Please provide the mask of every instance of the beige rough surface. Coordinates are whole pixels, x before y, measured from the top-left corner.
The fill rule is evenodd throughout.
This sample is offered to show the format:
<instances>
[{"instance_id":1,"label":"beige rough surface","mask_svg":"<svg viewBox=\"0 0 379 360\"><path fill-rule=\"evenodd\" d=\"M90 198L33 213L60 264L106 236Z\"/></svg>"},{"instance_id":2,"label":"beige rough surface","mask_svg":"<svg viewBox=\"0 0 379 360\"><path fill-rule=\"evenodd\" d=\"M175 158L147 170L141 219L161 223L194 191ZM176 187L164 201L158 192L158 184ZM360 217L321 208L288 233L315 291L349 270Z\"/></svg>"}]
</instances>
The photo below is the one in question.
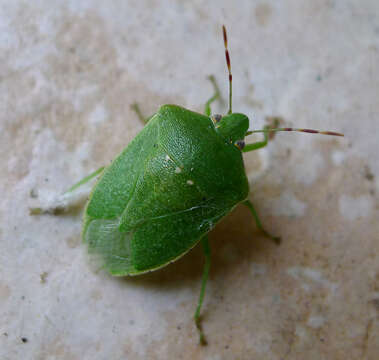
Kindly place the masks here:
<instances>
[{"instance_id":1,"label":"beige rough surface","mask_svg":"<svg viewBox=\"0 0 379 360\"><path fill-rule=\"evenodd\" d=\"M0 359L29 359L241 359L331 359L379 359L379 145L379 6L377 0L253 1L111 1L16 1L0 1L0 150L2 169L0 190ZM155 273L129 279L116 279L91 270L80 242L80 211L61 217L48 216L30 217L27 210L44 198L60 192L96 168L108 163L143 127L128 106L138 100L147 115L164 103L175 103L199 111L212 90L205 76L215 74L224 94L228 91L220 27L223 22L228 26L234 79L234 109L249 115L253 128L260 128L266 116L281 116L286 126L310 127L345 132L345 139L299 134L277 134L267 149L245 156L252 183L251 197L267 229L283 237L283 244L277 248L259 233L247 209L239 207L210 234L213 262L204 307L204 329L210 342L206 348L199 347L192 317L200 285L203 256L198 247L179 261Z\"/></svg>"}]
</instances>

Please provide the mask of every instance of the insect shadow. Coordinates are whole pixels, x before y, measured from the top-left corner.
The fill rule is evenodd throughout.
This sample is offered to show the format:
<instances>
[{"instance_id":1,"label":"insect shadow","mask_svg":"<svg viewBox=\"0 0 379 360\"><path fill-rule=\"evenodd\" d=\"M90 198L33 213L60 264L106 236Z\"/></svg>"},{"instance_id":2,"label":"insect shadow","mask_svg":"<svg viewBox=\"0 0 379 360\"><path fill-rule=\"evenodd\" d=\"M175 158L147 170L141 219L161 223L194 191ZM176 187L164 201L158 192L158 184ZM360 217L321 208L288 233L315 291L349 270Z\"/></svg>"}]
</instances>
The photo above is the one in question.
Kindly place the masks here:
<instances>
[{"instance_id":1,"label":"insect shadow","mask_svg":"<svg viewBox=\"0 0 379 360\"><path fill-rule=\"evenodd\" d=\"M236 268L240 268L241 264L260 261L271 253L276 253L277 246L256 228L255 224L248 210L242 206L238 206L231 214L220 222L210 234L210 243L212 255L212 271L209 279L216 280L222 278L224 273L226 274ZM201 246L197 245L184 256L178 260L157 271L145 273L136 277L126 277L114 278L115 280L127 285L131 283L136 286L162 289L162 287L176 289L189 287L193 282L197 286L199 278L201 277L204 260L203 252Z\"/></svg>"}]
</instances>

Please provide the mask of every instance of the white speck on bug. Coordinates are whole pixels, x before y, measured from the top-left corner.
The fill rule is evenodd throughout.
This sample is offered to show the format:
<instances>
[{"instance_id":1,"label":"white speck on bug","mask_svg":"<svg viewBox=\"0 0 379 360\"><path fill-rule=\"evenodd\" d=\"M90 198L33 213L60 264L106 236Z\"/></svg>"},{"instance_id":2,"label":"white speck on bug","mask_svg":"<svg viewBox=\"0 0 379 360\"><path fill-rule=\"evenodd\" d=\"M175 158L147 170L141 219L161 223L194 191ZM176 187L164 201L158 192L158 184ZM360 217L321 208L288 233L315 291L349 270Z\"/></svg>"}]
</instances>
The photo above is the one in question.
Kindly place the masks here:
<instances>
[{"instance_id":1,"label":"white speck on bug","mask_svg":"<svg viewBox=\"0 0 379 360\"><path fill-rule=\"evenodd\" d=\"M193 185L195 183L191 180L187 180L187 184L189 185Z\"/></svg>"},{"instance_id":2,"label":"white speck on bug","mask_svg":"<svg viewBox=\"0 0 379 360\"><path fill-rule=\"evenodd\" d=\"M178 174L181 173L182 170L178 167L176 167L175 172L176 173Z\"/></svg>"},{"instance_id":3,"label":"white speck on bug","mask_svg":"<svg viewBox=\"0 0 379 360\"><path fill-rule=\"evenodd\" d=\"M167 161L171 160L170 156L168 155L166 155L165 158L166 162Z\"/></svg>"}]
</instances>

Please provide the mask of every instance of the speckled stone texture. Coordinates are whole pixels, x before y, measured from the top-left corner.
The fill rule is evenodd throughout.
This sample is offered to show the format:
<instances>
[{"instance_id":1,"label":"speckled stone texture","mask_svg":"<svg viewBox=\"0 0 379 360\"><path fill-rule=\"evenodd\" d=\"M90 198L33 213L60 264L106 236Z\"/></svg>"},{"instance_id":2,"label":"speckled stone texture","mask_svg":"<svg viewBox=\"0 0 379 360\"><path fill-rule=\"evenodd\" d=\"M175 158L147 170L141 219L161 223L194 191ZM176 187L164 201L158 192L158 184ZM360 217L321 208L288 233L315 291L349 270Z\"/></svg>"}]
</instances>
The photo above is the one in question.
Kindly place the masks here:
<instances>
[{"instance_id":1,"label":"speckled stone texture","mask_svg":"<svg viewBox=\"0 0 379 360\"><path fill-rule=\"evenodd\" d=\"M4 1L0 1L0 152L2 171L0 179L0 359L5 360L161 359L320 360L379 359L379 161L379 4L377 0L251 1L89 1ZM179 261L157 272L134 278L114 278L90 268L85 250L80 244L81 208L63 216L29 216L28 208L64 190L90 172L109 162L143 127L129 106L137 100L148 116L164 103L175 103L200 112L212 89L206 77L214 73L226 99L227 79L220 24L228 26L234 82L234 110L250 115L252 128L262 128L267 117L280 116L282 125L341 131L345 138L289 133L277 134L266 149L245 155L253 201L267 230L282 236L283 244L277 247L260 234L247 208L239 207L210 233L213 261L203 312L203 325L209 341L208 347L198 347L198 338L192 319L200 285L203 257L199 246ZM215 110L225 113L227 105L217 104Z\"/></svg>"}]
</instances>

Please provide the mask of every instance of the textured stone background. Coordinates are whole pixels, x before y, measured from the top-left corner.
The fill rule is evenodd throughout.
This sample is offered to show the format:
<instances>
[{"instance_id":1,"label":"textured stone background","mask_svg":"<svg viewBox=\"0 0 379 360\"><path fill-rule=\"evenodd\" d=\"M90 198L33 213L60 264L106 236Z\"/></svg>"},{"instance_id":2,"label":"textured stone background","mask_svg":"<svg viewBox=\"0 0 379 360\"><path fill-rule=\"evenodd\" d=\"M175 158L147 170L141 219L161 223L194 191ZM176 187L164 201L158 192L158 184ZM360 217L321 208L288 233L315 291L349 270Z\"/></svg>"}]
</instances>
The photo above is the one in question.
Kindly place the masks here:
<instances>
[{"instance_id":1,"label":"textured stone background","mask_svg":"<svg viewBox=\"0 0 379 360\"><path fill-rule=\"evenodd\" d=\"M2 169L0 181L0 358L5 360L22 359L328 359L379 359L379 164L377 159L379 126L379 6L377 0L251 1L111 1L4 1L0 1L0 154ZM286 126L310 127L345 132L345 139L290 133L277 134L267 149L246 156L254 202L267 229L283 237L283 244L277 248L259 233L247 209L239 207L211 233L213 264L204 307L204 327L210 346L199 348L192 317L200 285L203 258L200 247L160 272L129 279L117 279L92 271L80 242L80 210L61 217L48 216L30 217L27 208L65 189L97 167L108 163L143 127L128 106L137 100L148 115L164 103L175 103L199 111L212 90L206 76L214 73L226 97L227 79L220 28L223 22L228 26L234 79L234 109L249 115L254 128L261 128L266 116L281 116Z\"/></svg>"}]
</instances>

